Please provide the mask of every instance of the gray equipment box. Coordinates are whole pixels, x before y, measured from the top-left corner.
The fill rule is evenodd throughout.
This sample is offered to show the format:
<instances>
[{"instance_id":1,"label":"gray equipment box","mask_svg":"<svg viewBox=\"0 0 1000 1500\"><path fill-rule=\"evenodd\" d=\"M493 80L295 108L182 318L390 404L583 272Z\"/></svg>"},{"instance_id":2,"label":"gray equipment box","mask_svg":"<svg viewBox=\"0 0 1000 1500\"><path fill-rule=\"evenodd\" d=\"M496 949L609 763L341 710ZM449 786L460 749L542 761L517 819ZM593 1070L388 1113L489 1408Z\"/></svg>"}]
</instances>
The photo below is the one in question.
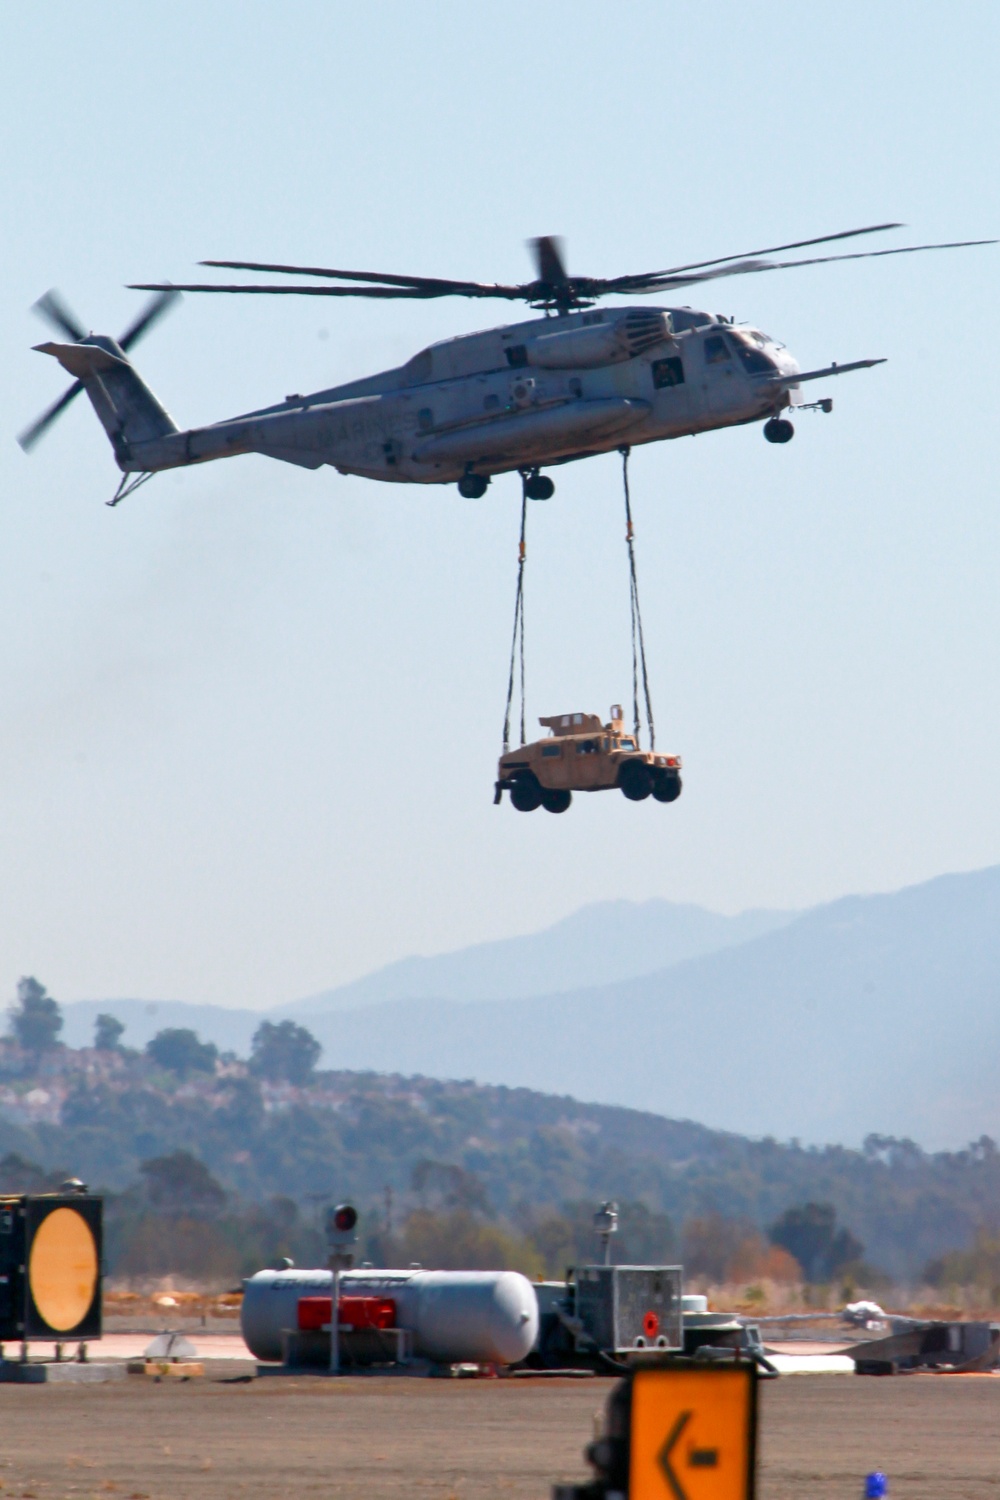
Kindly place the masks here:
<instances>
[{"instance_id":1,"label":"gray equipment box","mask_svg":"<svg viewBox=\"0 0 1000 1500\"><path fill-rule=\"evenodd\" d=\"M683 1346L681 1267L592 1265L575 1268L575 1313L585 1332L600 1350L613 1354L622 1354L644 1349L681 1350Z\"/></svg>"}]
</instances>

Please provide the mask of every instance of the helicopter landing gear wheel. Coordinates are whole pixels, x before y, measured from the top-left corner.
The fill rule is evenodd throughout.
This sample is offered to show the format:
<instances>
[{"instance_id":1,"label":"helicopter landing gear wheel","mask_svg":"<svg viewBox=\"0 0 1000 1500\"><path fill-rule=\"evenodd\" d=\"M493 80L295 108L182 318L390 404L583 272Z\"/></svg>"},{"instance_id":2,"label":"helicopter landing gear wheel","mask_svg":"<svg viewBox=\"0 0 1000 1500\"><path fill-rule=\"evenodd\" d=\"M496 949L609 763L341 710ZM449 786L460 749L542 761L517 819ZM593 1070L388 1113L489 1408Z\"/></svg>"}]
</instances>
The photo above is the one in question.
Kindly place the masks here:
<instances>
[{"instance_id":1,"label":"helicopter landing gear wheel","mask_svg":"<svg viewBox=\"0 0 1000 1500\"><path fill-rule=\"evenodd\" d=\"M654 798L661 803L669 803L674 801L680 796L682 788L682 782L679 775L665 775L661 774L654 779L652 793Z\"/></svg>"},{"instance_id":2,"label":"helicopter landing gear wheel","mask_svg":"<svg viewBox=\"0 0 1000 1500\"><path fill-rule=\"evenodd\" d=\"M461 496L467 499L480 499L485 495L489 482L489 478L475 474L470 473L462 476L458 483L458 489Z\"/></svg>"},{"instance_id":3,"label":"helicopter landing gear wheel","mask_svg":"<svg viewBox=\"0 0 1000 1500\"><path fill-rule=\"evenodd\" d=\"M542 805L546 811L556 814L563 813L570 807L572 799L571 791L563 789L543 789L542 794Z\"/></svg>"},{"instance_id":4,"label":"helicopter landing gear wheel","mask_svg":"<svg viewBox=\"0 0 1000 1500\"><path fill-rule=\"evenodd\" d=\"M618 783L627 800L640 801L649 797L654 788L653 778L647 765L640 761L628 761L623 765L619 774Z\"/></svg>"},{"instance_id":5,"label":"helicopter landing gear wheel","mask_svg":"<svg viewBox=\"0 0 1000 1500\"><path fill-rule=\"evenodd\" d=\"M536 472L528 475L524 483L524 490L527 498L536 501L543 501L551 499L555 491L554 481L547 476Z\"/></svg>"},{"instance_id":6,"label":"helicopter landing gear wheel","mask_svg":"<svg viewBox=\"0 0 1000 1500\"><path fill-rule=\"evenodd\" d=\"M764 438L771 443L784 444L790 441L794 435L794 425L786 419L774 417L766 422L763 429Z\"/></svg>"},{"instance_id":7,"label":"helicopter landing gear wheel","mask_svg":"<svg viewBox=\"0 0 1000 1500\"><path fill-rule=\"evenodd\" d=\"M510 790L510 800L515 809L521 812L530 812L535 810L542 804L543 798L542 790L535 776L531 772L527 775L519 777Z\"/></svg>"}]
</instances>

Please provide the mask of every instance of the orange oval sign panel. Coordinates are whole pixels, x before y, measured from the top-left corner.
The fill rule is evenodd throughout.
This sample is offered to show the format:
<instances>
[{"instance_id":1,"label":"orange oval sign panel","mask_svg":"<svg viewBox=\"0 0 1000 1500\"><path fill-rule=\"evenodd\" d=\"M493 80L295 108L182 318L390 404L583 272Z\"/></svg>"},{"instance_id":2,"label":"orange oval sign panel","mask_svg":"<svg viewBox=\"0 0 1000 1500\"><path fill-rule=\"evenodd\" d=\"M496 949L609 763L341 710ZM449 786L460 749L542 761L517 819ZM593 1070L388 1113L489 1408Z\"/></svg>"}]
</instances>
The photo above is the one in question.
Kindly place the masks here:
<instances>
[{"instance_id":1,"label":"orange oval sign panel","mask_svg":"<svg viewBox=\"0 0 1000 1500\"><path fill-rule=\"evenodd\" d=\"M63 1332L73 1329L83 1321L94 1299L99 1271L97 1251L92 1231L80 1213L68 1207L59 1207L46 1217L36 1231L30 1251L28 1273L30 1291L39 1315L54 1331Z\"/></svg>"}]
</instances>

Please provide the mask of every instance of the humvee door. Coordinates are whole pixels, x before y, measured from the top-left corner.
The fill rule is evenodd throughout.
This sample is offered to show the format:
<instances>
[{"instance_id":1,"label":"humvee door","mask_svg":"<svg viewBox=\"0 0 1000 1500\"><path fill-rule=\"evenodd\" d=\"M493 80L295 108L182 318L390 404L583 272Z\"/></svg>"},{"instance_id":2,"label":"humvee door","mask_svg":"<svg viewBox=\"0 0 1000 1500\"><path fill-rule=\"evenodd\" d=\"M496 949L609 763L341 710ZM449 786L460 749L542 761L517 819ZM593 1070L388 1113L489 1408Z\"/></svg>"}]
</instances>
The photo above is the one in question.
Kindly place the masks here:
<instances>
[{"instance_id":1,"label":"humvee door","mask_svg":"<svg viewBox=\"0 0 1000 1500\"><path fill-rule=\"evenodd\" d=\"M542 787L563 789L572 787L577 784L571 780L570 773L573 768L573 742L554 737L550 740L542 741L534 760L534 770Z\"/></svg>"},{"instance_id":2,"label":"humvee door","mask_svg":"<svg viewBox=\"0 0 1000 1500\"><path fill-rule=\"evenodd\" d=\"M565 747L572 754L570 786L577 789L584 790L605 786L609 783L609 768L607 758L603 752L606 736L596 734L584 738L576 739Z\"/></svg>"}]
</instances>

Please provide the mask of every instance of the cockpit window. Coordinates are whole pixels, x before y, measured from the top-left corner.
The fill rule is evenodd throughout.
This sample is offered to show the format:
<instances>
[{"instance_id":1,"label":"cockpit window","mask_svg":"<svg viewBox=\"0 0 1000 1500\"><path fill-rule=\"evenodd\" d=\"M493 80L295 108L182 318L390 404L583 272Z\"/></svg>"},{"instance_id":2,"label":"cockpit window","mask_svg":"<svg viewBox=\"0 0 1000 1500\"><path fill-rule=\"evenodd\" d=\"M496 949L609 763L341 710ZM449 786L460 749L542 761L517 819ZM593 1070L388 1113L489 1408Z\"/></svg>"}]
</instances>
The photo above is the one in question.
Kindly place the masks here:
<instances>
[{"instance_id":1,"label":"cockpit window","mask_svg":"<svg viewBox=\"0 0 1000 1500\"><path fill-rule=\"evenodd\" d=\"M734 337L737 353L745 369L751 374L770 374L775 372L777 366L762 350L760 345L766 341L764 336L760 334L741 330Z\"/></svg>"},{"instance_id":2,"label":"cockpit window","mask_svg":"<svg viewBox=\"0 0 1000 1500\"><path fill-rule=\"evenodd\" d=\"M721 334L707 336L703 344L706 364L716 364L726 362L731 359L731 354L724 338Z\"/></svg>"}]
</instances>

